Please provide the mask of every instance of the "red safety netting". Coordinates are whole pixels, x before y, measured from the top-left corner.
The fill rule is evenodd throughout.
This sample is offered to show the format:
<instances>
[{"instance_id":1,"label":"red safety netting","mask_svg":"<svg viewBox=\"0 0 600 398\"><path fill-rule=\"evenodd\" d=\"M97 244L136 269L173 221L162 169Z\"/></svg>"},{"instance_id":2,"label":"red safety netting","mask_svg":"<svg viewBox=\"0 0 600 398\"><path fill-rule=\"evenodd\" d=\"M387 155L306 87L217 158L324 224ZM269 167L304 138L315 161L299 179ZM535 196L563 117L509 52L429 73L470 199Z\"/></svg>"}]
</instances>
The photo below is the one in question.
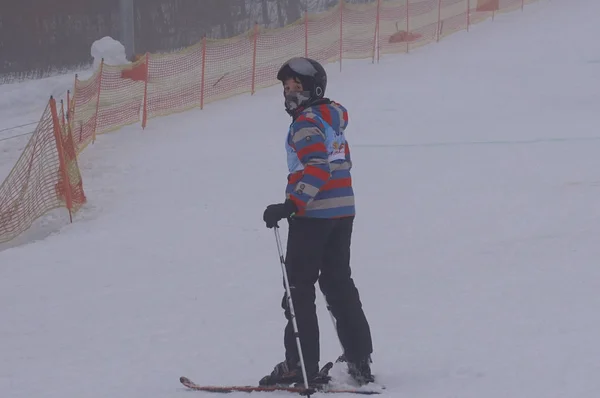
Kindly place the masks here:
<instances>
[{"instance_id":1,"label":"red safety netting","mask_svg":"<svg viewBox=\"0 0 600 398\"><path fill-rule=\"evenodd\" d=\"M466 29L470 22L469 17L468 8L469 4L468 0L442 0L440 8L440 38L450 35L458 31Z\"/></svg>"},{"instance_id":2,"label":"red safety netting","mask_svg":"<svg viewBox=\"0 0 600 398\"><path fill-rule=\"evenodd\" d=\"M55 134L57 141L57 147L59 158L59 172L61 180L68 183L59 183L56 188L59 196L69 211L72 219L72 214L78 211L87 201L83 188L83 183L77 160L77 149L70 126L66 119L64 107L61 100L61 106L60 113L57 113L55 99L50 99L50 107L53 117Z\"/></svg>"},{"instance_id":3,"label":"red safety netting","mask_svg":"<svg viewBox=\"0 0 600 398\"><path fill-rule=\"evenodd\" d=\"M276 83L275 73L284 61L294 56L305 55L326 63L355 58L378 58L383 54L406 52L446 36L505 10L525 5L526 0L379 0L364 4L348 4L340 0L335 7L321 13L304 15L300 20L280 29L264 29L258 25L245 34L225 40L204 40L191 47L172 53L143 55L135 64L124 66L101 65L100 71L87 81L76 81L72 125L79 151L98 134L138 121L141 109L143 128L149 118L183 111L232 96L255 91Z\"/></svg>"},{"instance_id":4,"label":"red safety netting","mask_svg":"<svg viewBox=\"0 0 600 398\"><path fill-rule=\"evenodd\" d=\"M523 8L526 2L523 0L500 0L499 9L501 13L507 12L511 12Z\"/></svg>"},{"instance_id":5,"label":"red safety netting","mask_svg":"<svg viewBox=\"0 0 600 398\"><path fill-rule=\"evenodd\" d=\"M440 26L440 0L424 0L417 2L410 2L409 7L409 26L410 32L416 37L409 43L411 44L410 48L412 49L429 43L437 39Z\"/></svg>"},{"instance_id":6,"label":"red safety netting","mask_svg":"<svg viewBox=\"0 0 600 398\"><path fill-rule=\"evenodd\" d=\"M74 91L71 106L70 104L69 121L78 154L94 139L96 128L96 123L99 103L98 98L100 90L100 84L102 72L100 68L92 77L84 81L79 80L76 76Z\"/></svg>"},{"instance_id":7,"label":"red safety netting","mask_svg":"<svg viewBox=\"0 0 600 398\"><path fill-rule=\"evenodd\" d=\"M141 121L140 120L140 112L144 96L144 92L146 76L145 71L145 60L141 60L131 65L127 65L115 66L103 64L101 67L102 72L100 86L99 105L97 115L97 123L95 133L99 134L113 131L121 127ZM142 73L138 73L141 69Z\"/></svg>"},{"instance_id":8,"label":"red safety netting","mask_svg":"<svg viewBox=\"0 0 600 398\"><path fill-rule=\"evenodd\" d=\"M534 1L532 0L469 0L471 4L471 12L470 23L476 23L482 21L490 17L494 18L495 14L513 11L519 9L523 9L524 5Z\"/></svg>"},{"instance_id":9,"label":"red safety netting","mask_svg":"<svg viewBox=\"0 0 600 398\"><path fill-rule=\"evenodd\" d=\"M86 201L76 157L97 135L140 121L145 128L149 119L198 107L204 108L205 104L277 84L276 73L283 62L295 56L308 56L323 63L340 62L341 69L343 59L361 58L380 59L381 55L406 52L446 36L501 13L521 8L536 0L378 0L363 4L349 4L340 0L336 6L322 13L306 14L298 21L279 29L265 29L257 25L245 34L225 40L204 40L191 47L171 53L141 55L136 62L125 65L108 65L103 62L89 79L80 81L76 75L73 96L68 98L67 115L59 114L52 99L35 132L14 169L0 188L0 242L11 239L28 228L35 219L51 209L65 205L73 213Z\"/></svg>"},{"instance_id":10,"label":"red safety netting","mask_svg":"<svg viewBox=\"0 0 600 398\"><path fill-rule=\"evenodd\" d=\"M270 86L277 82L276 75L279 68L286 60L293 57L305 54L305 25L303 21L298 21L294 24L282 29L254 29L252 39L256 38L255 45L253 41L251 53L250 62L247 69L251 72L249 79L250 83L249 87L252 91L252 81L254 80L254 90ZM254 79L251 75L254 69ZM255 51L255 57L252 55Z\"/></svg>"},{"instance_id":11,"label":"red safety netting","mask_svg":"<svg viewBox=\"0 0 600 398\"><path fill-rule=\"evenodd\" d=\"M51 98L36 129L11 172L0 187L0 243L6 242L14 238L29 228L37 218L54 209L65 206L71 212L76 212L85 201L85 197L77 164L73 139L65 124L58 115L55 100Z\"/></svg>"},{"instance_id":12,"label":"red safety netting","mask_svg":"<svg viewBox=\"0 0 600 398\"><path fill-rule=\"evenodd\" d=\"M305 28L306 44L304 52L296 55L306 55L322 63L335 62L340 60L341 50L341 34L344 32L340 25L343 9L339 3L337 6L324 13L305 16Z\"/></svg>"},{"instance_id":13,"label":"red safety netting","mask_svg":"<svg viewBox=\"0 0 600 398\"><path fill-rule=\"evenodd\" d=\"M343 45L342 58L355 59L374 58L376 53L376 47L378 12L378 6L376 1L375 3L359 4L348 4L343 7L341 13L343 19L341 35Z\"/></svg>"},{"instance_id":14,"label":"red safety netting","mask_svg":"<svg viewBox=\"0 0 600 398\"><path fill-rule=\"evenodd\" d=\"M396 0L394 1L382 1L380 7L378 40L379 42L379 52L381 55L395 53L407 52L409 49L408 42L414 37L409 33L408 0Z\"/></svg>"},{"instance_id":15,"label":"red safety netting","mask_svg":"<svg viewBox=\"0 0 600 398\"><path fill-rule=\"evenodd\" d=\"M147 71L148 75L147 98L147 118L178 112L201 106L203 45L201 43L182 52L173 54L147 54L148 64ZM145 62L138 67L146 68Z\"/></svg>"},{"instance_id":16,"label":"red safety netting","mask_svg":"<svg viewBox=\"0 0 600 398\"><path fill-rule=\"evenodd\" d=\"M225 40L206 40L206 46L205 55L206 59L204 71L204 103L212 102L218 100L230 97L234 95L245 93L250 91L252 86L254 43L254 34L252 30L248 34Z\"/></svg>"}]
</instances>

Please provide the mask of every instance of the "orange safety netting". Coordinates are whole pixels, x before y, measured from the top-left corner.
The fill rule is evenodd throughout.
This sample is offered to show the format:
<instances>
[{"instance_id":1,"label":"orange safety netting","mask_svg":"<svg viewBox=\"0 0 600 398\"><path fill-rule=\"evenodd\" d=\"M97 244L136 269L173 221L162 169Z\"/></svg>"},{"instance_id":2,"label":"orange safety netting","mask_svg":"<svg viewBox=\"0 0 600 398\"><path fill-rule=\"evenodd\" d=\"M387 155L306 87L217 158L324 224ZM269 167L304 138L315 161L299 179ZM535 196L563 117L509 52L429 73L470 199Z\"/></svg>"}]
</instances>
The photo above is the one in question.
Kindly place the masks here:
<instances>
[{"instance_id":1,"label":"orange safety netting","mask_svg":"<svg viewBox=\"0 0 600 398\"><path fill-rule=\"evenodd\" d=\"M59 172L61 180L57 186L57 193L69 211L71 220L73 213L77 212L87 201L83 188L83 183L77 160L77 149L70 126L67 122L65 115L64 107L61 100L61 110L59 115L56 110L55 99L50 99L50 107L53 118L55 135L57 142L57 148L59 156Z\"/></svg>"},{"instance_id":2,"label":"orange safety netting","mask_svg":"<svg viewBox=\"0 0 600 398\"><path fill-rule=\"evenodd\" d=\"M199 107L201 102L202 54L202 45L196 45L184 51L173 54L149 54L142 58L143 62L138 67L142 71L147 66L147 118L183 111L195 107Z\"/></svg>"},{"instance_id":3,"label":"orange safety netting","mask_svg":"<svg viewBox=\"0 0 600 398\"><path fill-rule=\"evenodd\" d=\"M255 48L251 46L249 55L251 63L246 67L249 72L255 71L254 86L254 90L270 86L276 83L276 74L282 64L290 58L296 56L305 54L305 26L302 21L297 21L296 23L284 29L270 29L260 30L255 28L256 56L252 56ZM252 91L252 84L248 85L243 85ZM249 75L248 83L252 83L252 75Z\"/></svg>"},{"instance_id":4,"label":"orange safety netting","mask_svg":"<svg viewBox=\"0 0 600 398\"><path fill-rule=\"evenodd\" d=\"M513 11L519 8L523 8L525 4L532 2L534 0L470 0L473 5L471 7L471 23L478 23L490 17L494 17L496 13L508 12Z\"/></svg>"},{"instance_id":5,"label":"orange safety netting","mask_svg":"<svg viewBox=\"0 0 600 398\"><path fill-rule=\"evenodd\" d=\"M468 10L469 4L466 0L442 0L440 11L440 29L438 39L452 34L458 31L466 29L470 23Z\"/></svg>"},{"instance_id":6,"label":"orange safety netting","mask_svg":"<svg viewBox=\"0 0 600 398\"><path fill-rule=\"evenodd\" d=\"M366 4L347 4L339 10L342 17L341 31L339 35L341 38L343 50L341 54L342 59L355 59L374 58L376 53L376 48L378 17L378 7L377 2Z\"/></svg>"},{"instance_id":7,"label":"orange safety netting","mask_svg":"<svg viewBox=\"0 0 600 398\"><path fill-rule=\"evenodd\" d=\"M303 34L296 34L303 39L301 50L291 56L296 56L306 55L322 63L335 62L340 60L340 53L342 50L340 46L342 29L340 23L343 12L343 7L339 4L327 12L313 15L306 15L304 21L305 25ZM278 71L279 67L288 59L279 59L279 65L273 65L274 71Z\"/></svg>"},{"instance_id":8,"label":"orange safety netting","mask_svg":"<svg viewBox=\"0 0 600 398\"><path fill-rule=\"evenodd\" d=\"M69 98L65 123L59 119L58 127L54 127L52 105L47 108L35 133L16 166L0 188L0 242L10 239L28 228L33 220L52 208L64 206L75 212L85 200L76 157L97 135L140 121L145 128L149 119L198 107L203 108L208 103L276 84L276 73L282 63L293 56L308 56L323 63L340 62L341 69L343 59L380 59L381 55L406 52L454 33L503 12L520 8L536 0L377 0L363 4L349 4L340 0L335 7L317 14L306 14L298 21L279 29L265 29L257 25L245 34L228 39L218 40L205 39L193 46L176 52L142 55L136 62L126 65L108 65L103 62L89 79L81 80L76 76L73 97ZM69 180L69 184L63 184L61 179Z\"/></svg>"},{"instance_id":9,"label":"orange safety netting","mask_svg":"<svg viewBox=\"0 0 600 398\"><path fill-rule=\"evenodd\" d=\"M67 124L62 122L58 115L55 100L51 99L37 127L16 164L6 179L0 187L0 243L8 241L19 235L30 227L36 219L51 210L61 207L66 207L71 212L76 212L85 201L85 197L75 154L75 146Z\"/></svg>"},{"instance_id":10,"label":"orange safety netting","mask_svg":"<svg viewBox=\"0 0 600 398\"><path fill-rule=\"evenodd\" d=\"M78 153L82 151L92 140L95 135L97 115L99 102L98 101L100 78L103 71L99 70L91 78L85 81L81 81L76 77L73 97L69 109L69 121Z\"/></svg>"},{"instance_id":11,"label":"orange safety netting","mask_svg":"<svg viewBox=\"0 0 600 398\"><path fill-rule=\"evenodd\" d=\"M205 39L193 46L176 52L144 55L135 64L124 66L102 65L94 76L86 81L76 81L72 122L78 148L83 148L99 134L139 121L140 109L143 128L151 118L183 111L236 95L251 92L277 83L275 77L280 65L292 56L305 55L324 63L340 62L344 59L379 58L382 54L401 53L440 39L459 30L467 29L469 25L491 17L496 13L520 7L533 0L380 0L362 4L349 4L340 0L336 6L325 12L305 15L299 20L281 29L266 29L256 26L245 34L228 39L215 40Z\"/></svg>"},{"instance_id":12,"label":"orange safety netting","mask_svg":"<svg viewBox=\"0 0 600 398\"><path fill-rule=\"evenodd\" d=\"M144 60L140 60L132 65L127 65L113 66L105 64L101 65L101 74L99 102L97 117L96 134L106 133L140 121L140 112L142 103L144 96L144 90L146 77ZM142 74L137 76L130 72L142 69Z\"/></svg>"}]
</instances>

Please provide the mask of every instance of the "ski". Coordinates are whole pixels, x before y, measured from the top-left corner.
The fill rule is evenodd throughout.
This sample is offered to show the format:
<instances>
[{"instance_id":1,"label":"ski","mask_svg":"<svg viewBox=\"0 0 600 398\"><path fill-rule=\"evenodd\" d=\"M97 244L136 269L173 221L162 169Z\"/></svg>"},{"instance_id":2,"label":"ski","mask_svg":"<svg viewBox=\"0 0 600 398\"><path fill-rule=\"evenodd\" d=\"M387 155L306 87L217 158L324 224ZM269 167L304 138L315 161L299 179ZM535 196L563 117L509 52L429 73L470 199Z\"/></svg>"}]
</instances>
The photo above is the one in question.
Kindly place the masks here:
<instances>
[{"instance_id":1,"label":"ski","mask_svg":"<svg viewBox=\"0 0 600 398\"><path fill-rule=\"evenodd\" d=\"M220 393L243 392L289 392L309 396L318 393L347 393L369 395L380 394L380 391L369 390L365 389L339 388L330 388L326 386L307 390L303 387L272 385L274 386L215 386L199 385L190 380L190 379L181 375L180 381L184 386L192 390Z\"/></svg>"}]
</instances>

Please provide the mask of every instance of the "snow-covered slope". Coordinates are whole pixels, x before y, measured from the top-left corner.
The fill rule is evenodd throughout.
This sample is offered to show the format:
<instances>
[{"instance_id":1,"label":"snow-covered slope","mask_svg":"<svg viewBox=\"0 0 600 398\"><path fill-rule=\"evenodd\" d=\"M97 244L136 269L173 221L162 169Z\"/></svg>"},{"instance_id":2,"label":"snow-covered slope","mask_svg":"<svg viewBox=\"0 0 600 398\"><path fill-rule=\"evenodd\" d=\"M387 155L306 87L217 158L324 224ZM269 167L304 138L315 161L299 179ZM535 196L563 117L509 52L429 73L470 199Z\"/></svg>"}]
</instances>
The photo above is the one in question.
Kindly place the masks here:
<instances>
[{"instance_id":1,"label":"snow-covered slope","mask_svg":"<svg viewBox=\"0 0 600 398\"><path fill-rule=\"evenodd\" d=\"M600 3L594 0L541 1L520 12L503 15L407 55L385 56L378 66L366 61L345 61L342 74L334 64L330 68L329 95L350 109L349 141L353 154L358 213L353 244L353 271L372 328L375 348L373 369L387 387L386 397L524 398L588 398L600 395L600 346L597 342L600 300L600 200L600 52L598 48ZM89 202L72 224L55 228L48 237L0 251L0 397L167 398L187 396L177 381L181 374L207 384L254 384L282 358L281 276L273 234L261 221L265 205L282 199L286 173L283 141L289 120L282 107L281 87L272 87L254 95L237 97L182 114L152 120L145 132L135 125L101 137L83 153L80 163ZM319 296L323 360L334 360L340 347Z\"/></svg>"}]
</instances>

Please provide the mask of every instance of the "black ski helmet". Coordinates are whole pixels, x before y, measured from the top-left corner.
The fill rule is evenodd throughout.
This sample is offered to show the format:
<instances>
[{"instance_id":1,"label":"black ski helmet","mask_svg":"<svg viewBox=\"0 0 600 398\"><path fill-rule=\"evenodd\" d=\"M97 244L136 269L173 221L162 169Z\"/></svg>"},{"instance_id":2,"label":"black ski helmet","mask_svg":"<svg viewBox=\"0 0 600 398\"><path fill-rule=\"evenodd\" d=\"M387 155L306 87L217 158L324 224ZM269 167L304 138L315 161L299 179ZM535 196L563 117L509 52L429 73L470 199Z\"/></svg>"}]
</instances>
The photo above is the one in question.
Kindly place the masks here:
<instances>
[{"instance_id":1,"label":"black ski helmet","mask_svg":"<svg viewBox=\"0 0 600 398\"><path fill-rule=\"evenodd\" d=\"M310 99L306 102L311 103L324 97L327 84L327 75L325 70L321 64L315 60L304 57L293 57L282 65L277 74L277 79L283 83L286 79L293 78L297 78L302 85L304 90L310 93Z\"/></svg>"}]
</instances>

